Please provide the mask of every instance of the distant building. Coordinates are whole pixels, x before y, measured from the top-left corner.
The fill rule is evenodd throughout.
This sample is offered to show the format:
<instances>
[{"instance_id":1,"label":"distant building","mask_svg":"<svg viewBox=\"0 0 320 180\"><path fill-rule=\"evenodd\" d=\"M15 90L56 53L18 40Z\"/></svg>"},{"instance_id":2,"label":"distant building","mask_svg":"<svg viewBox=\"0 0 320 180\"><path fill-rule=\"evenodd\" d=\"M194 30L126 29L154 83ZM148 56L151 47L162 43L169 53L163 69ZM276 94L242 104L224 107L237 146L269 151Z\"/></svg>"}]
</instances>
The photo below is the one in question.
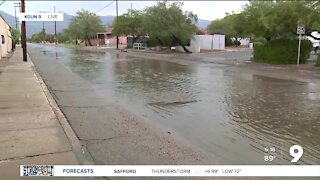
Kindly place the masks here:
<instances>
[{"instance_id":1,"label":"distant building","mask_svg":"<svg viewBox=\"0 0 320 180\"><path fill-rule=\"evenodd\" d=\"M103 45L110 46L115 46L116 44L116 36L112 34L112 28L107 28L105 32L98 32L97 35L97 40L92 44L101 46ZM119 36L119 44L122 45L126 45L127 43L127 37L125 36Z\"/></svg>"},{"instance_id":2,"label":"distant building","mask_svg":"<svg viewBox=\"0 0 320 180\"><path fill-rule=\"evenodd\" d=\"M210 33L209 30L205 29L207 28L201 28L203 29L198 29L196 33L196 35L211 35L215 33Z\"/></svg>"},{"instance_id":3,"label":"distant building","mask_svg":"<svg viewBox=\"0 0 320 180\"><path fill-rule=\"evenodd\" d=\"M9 25L1 15L0 16L0 59L2 59L4 57L8 56L8 52L9 54L12 50L12 45L13 47L12 40L10 31L10 27Z\"/></svg>"}]
</instances>

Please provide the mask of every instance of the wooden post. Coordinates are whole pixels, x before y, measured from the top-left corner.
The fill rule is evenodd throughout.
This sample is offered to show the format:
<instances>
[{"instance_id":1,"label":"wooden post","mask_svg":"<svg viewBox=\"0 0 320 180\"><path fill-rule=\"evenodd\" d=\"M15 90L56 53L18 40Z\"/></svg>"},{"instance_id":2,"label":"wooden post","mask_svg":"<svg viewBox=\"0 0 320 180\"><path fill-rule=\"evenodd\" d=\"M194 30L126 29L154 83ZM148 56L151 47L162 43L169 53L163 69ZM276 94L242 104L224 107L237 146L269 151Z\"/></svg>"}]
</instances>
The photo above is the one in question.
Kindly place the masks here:
<instances>
[{"instance_id":1,"label":"wooden post","mask_svg":"<svg viewBox=\"0 0 320 180\"><path fill-rule=\"evenodd\" d=\"M27 52L26 37L26 22L24 21L22 21L21 31L22 33L22 40L23 56L23 61L25 61L26 63L27 59ZM25 0L21 0L21 10L23 14L25 11Z\"/></svg>"},{"instance_id":2,"label":"wooden post","mask_svg":"<svg viewBox=\"0 0 320 180\"><path fill-rule=\"evenodd\" d=\"M54 21L54 37L55 45L57 45L57 40L58 42L57 37L57 30L56 21ZM54 14L56 11L56 9L54 5Z\"/></svg>"},{"instance_id":3,"label":"wooden post","mask_svg":"<svg viewBox=\"0 0 320 180\"><path fill-rule=\"evenodd\" d=\"M118 18L118 0L116 0L116 21ZM116 44L117 49L119 49L118 43L119 45L119 38L117 34L116 38L116 42L117 46Z\"/></svg>"}]
</instances>

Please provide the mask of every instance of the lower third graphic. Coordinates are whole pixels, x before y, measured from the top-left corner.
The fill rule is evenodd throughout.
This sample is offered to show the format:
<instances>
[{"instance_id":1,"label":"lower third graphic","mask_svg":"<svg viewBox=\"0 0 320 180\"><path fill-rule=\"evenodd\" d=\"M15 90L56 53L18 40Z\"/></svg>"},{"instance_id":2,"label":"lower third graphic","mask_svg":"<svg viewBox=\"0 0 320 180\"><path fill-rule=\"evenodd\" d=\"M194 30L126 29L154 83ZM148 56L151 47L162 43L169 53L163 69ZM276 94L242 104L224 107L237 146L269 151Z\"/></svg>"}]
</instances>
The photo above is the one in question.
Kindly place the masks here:
<instances>
[{"instance_id":1,"label":"lower third graphic","mask_svg":"<svg viewBox=\"0 0 320 180\"><path fill-rule=\"evenodd\" d=\"M25 165L21 166L22 169L21 176L53 176L54 170L54 166L50 165Z\"/></svg>"}]
</instances>

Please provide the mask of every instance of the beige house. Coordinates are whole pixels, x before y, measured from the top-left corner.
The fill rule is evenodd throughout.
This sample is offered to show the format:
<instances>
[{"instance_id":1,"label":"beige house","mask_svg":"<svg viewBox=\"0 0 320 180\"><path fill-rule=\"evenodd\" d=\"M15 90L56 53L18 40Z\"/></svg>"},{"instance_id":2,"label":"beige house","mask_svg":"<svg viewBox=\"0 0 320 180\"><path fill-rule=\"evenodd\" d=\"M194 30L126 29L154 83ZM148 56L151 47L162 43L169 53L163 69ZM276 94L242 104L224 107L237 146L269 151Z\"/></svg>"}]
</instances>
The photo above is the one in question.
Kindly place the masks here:
<instances>
[{"instance_id":1,"label":"beige house","mask_svg":"<svg viewBox=\"0 0 320 180\"><path fill-rule=\"evenodd\" d=\"M12 50L12 41L11 37L10 28L9 24L5 21L3 17L0 14L0 59L2 59L4 57L8 56L8 52L9 54Z\"/></svg>"},{"instance_id":2,"label":"beige house","mask_svg":"<svg viewBox=\"0 0 320 180\"><path fill-rule=\"evenodd\" d=\"M116 36L112 34L112 32L113 28L111 28L107 27L105 32L98 32L97 35L96 40L97 42L92 44L95 46L96 45L102 46L103 45L111 46L115 46L116 44ZM124 45L128 44L127 43L127 36L119 36L119 44Z\"/></svg>"}]
</instances>

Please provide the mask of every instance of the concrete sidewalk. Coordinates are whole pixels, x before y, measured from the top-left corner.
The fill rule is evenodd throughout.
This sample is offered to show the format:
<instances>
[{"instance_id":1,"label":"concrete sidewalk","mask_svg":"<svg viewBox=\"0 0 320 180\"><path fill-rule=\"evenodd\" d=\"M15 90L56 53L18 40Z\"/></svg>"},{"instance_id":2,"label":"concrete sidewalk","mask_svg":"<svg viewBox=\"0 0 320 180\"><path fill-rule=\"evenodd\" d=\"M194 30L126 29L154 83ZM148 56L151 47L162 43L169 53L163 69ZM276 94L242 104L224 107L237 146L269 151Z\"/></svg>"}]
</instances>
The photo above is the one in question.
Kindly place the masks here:
<instances>
[{"instance_id":1,"label":"concrete sidewalk","mask_svg":"<svg viewBox=\"0 0 320 180\"><path fill-rule=\"evenodd\" d=\"M2 67L3 71L0 75L0 179L19 179L19 165L28 164L32 165L43 164L53 165L64 164L91 164L85 158L83 151L79 142L65 118L51 96L41 78L36 72L29 58L27 63L22 61L22 49L19 46L10 59L8 64Z\"/></svg>"}]
</instances>

